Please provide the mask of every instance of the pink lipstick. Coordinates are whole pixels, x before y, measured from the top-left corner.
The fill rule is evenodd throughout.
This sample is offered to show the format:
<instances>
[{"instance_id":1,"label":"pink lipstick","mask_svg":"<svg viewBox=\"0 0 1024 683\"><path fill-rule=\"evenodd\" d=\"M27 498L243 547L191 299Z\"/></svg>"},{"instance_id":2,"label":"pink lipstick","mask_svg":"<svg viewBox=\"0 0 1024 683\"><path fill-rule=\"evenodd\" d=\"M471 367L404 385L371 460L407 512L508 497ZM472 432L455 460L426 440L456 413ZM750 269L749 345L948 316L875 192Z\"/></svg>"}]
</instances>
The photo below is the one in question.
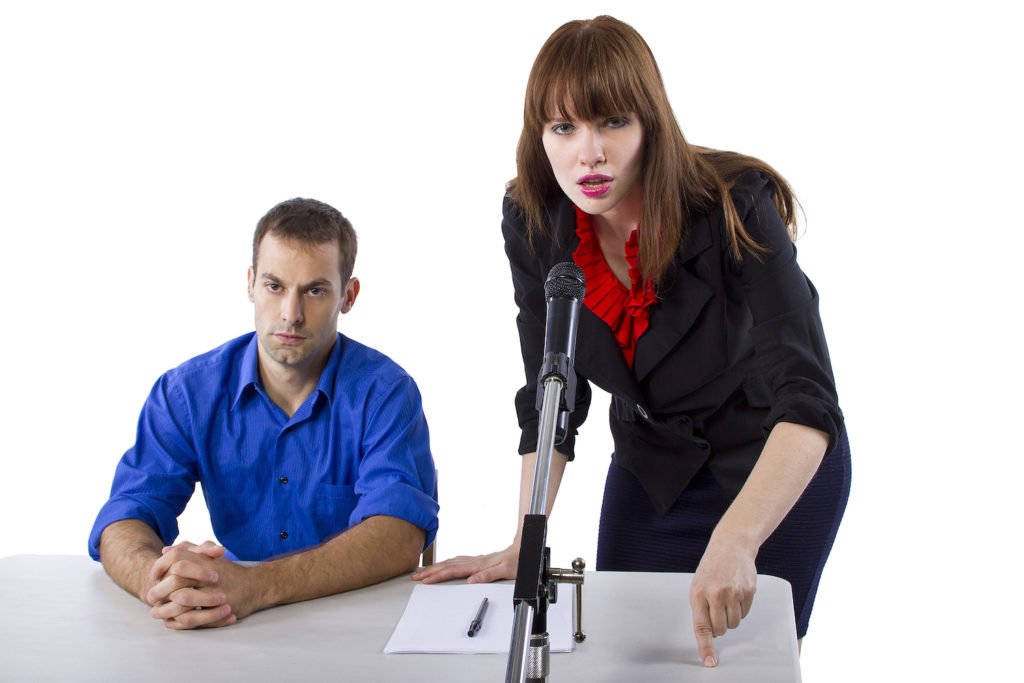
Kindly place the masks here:
<instances>
[{"instance_id":1,"label":"pink lipstick","mask_svg":"<svg viewBox=\"0 0 1024 683\"><path fill-rule=\"evenodd\" d=\"M613 178L603 174L588 174L578 179L577 183L582 193L586 196L592 198L600 197L606 194L610 191Z\"/></svg>"}]
</instances>

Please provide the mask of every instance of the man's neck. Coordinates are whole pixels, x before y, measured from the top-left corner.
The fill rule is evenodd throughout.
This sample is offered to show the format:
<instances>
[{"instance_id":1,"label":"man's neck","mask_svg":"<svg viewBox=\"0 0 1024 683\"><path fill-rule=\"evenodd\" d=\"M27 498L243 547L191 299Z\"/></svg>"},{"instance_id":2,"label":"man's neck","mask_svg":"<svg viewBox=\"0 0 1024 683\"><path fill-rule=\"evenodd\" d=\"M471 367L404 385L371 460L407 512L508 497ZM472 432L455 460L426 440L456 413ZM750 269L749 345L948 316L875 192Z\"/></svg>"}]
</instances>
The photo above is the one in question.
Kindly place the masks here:
<instances>
[{"instance_id":1,"label":"man's neck","mask_svg":"<svg viewBox=\"0 0 1024 683\"><path fill-rule=\"evenodd\" d=\"M258 354L258 367L261 380L269 398L291 418L318 385L320 376L326 364L328 355L307 366L291 367L282 365L264 356L261 348Z\"/></svg>"}]
</instances>

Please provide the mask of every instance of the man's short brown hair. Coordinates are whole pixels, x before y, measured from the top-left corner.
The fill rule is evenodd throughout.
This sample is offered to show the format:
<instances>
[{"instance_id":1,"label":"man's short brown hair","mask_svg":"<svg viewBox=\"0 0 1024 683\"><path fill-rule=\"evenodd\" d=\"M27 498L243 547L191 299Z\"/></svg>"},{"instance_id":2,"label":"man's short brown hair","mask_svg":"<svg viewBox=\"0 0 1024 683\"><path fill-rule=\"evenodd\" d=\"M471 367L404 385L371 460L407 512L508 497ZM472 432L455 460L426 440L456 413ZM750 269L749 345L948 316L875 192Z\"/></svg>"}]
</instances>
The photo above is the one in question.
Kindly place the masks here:
<instances>
[{"instance_id":1,"label":"man's short brown hair","mask_svg":"<svg viewBox=\"0 0 1024 683\"><path fill-rule=\"evenodd\" d=\"M258 222L253 239L252 265L255 273L259 246L265 236L271 234L285 241L301 244L314 245L336 242L339 246L342 286L351 278L357 251L357 236L350 222L335 208L318 200L303 198L294 198L279 203L267 212Z\"/></svg>"}]
</instances>

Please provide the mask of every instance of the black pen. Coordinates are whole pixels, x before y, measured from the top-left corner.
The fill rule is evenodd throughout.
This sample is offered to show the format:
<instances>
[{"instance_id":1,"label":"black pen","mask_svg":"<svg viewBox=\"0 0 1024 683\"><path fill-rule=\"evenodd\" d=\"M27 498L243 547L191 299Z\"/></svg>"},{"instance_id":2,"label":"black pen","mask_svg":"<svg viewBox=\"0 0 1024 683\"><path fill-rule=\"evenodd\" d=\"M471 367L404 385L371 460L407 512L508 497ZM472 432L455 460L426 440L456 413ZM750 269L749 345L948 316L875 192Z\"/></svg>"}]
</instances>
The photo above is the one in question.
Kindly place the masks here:
<instances>
[{"instance_id":1,"label":"black pen","mask_svg":"<svg viewBox=\"0 0 1024 683\"><path fill-rule=\"evenodd\" d=\"M482 601L475 617L470 624L467 634L469 637L473 637L478 633L482 626L483 620L489 604L488 599L485 597Z\"/></svg>"}]
</instances>

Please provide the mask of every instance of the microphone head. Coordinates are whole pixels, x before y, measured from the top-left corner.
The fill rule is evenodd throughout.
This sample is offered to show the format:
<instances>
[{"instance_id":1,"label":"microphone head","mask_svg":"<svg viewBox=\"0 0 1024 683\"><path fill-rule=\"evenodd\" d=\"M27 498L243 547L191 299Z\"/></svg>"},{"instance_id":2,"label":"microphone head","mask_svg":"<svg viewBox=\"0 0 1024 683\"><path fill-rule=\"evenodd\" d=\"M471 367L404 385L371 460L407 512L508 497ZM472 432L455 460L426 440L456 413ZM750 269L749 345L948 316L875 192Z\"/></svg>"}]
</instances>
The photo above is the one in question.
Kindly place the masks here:
<instances>
[{"instance_id":1,"label":"microphone head","mask_svg":"<svg viewBox=\"0 0 1024 683\"><path fill-rule=\"evenodd\" d=\"M573 262L562 262L554 265L549 272L544 288L546 301L555 298L565 298L579 301L583 299L585 292L585 277L583 271Z\"/></svg>"}]
</instances>

